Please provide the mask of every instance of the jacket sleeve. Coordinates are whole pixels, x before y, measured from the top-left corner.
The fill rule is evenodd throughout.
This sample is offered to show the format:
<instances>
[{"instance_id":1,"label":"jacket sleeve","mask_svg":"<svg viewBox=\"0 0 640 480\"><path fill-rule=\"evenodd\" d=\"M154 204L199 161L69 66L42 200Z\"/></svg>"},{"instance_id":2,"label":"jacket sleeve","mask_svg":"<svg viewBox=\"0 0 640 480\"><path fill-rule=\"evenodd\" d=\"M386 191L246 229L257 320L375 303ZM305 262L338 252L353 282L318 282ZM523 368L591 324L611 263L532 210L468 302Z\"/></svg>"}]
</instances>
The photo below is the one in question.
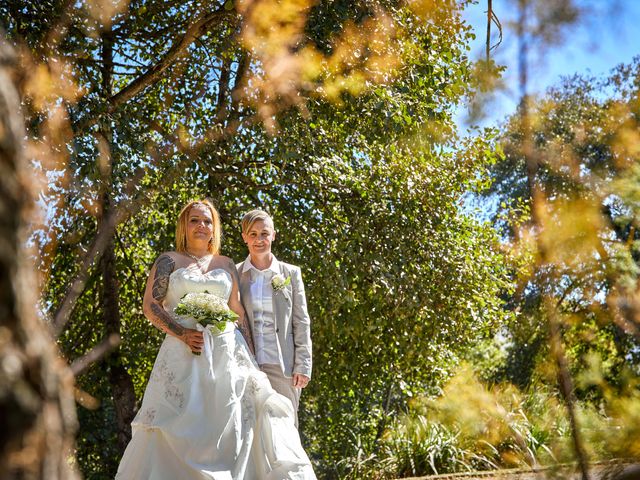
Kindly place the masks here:
<instances>
[{"instance_id":1,"label":"jacket sleeve","mask_svg":"<svg viewBox=\"0 0 640 480\"><path fill-rule=\"evenodd\" d=\"M312 366L312 347L310 322L310 318L307 309L307 304L304 286L302 279L301 271L299 267L294 267L292 274L292 314L293 326L294 348L294 358L293 373L299 373L311 378Z\"/></svg>"}]
</instances>

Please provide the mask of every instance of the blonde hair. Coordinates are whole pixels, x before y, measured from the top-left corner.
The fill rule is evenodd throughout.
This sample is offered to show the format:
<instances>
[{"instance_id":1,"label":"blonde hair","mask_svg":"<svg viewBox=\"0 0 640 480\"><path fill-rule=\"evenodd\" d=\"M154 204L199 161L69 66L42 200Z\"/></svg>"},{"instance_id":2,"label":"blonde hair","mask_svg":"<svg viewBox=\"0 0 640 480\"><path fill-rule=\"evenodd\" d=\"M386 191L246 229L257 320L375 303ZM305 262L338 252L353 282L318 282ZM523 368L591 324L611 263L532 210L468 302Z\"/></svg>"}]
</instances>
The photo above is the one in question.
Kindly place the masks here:
<instances>
[{"instance_id":1,"label":"blonde hair","mask_svg":"<svg viewBox=\"0 0 640 480\"><path fill-rule=\"evenodd\" d=\"M213 223L213 235L208 244L207 248L210 253L216 255L220 253L221 226L220 217L218 212L214 206L207 200L195 200L188 203L180 212L176 225L176 252L187 252L187 238L186 233L190 210L195 206L201 205L209 209Z\"/></svg>"},{"instance_id":2,"label":"blonde hair","mask_svg":"<svg viewBox=\"0 0 640 480\"><path fill-rule=\"evenodd\" d=\"M273 220L270 215L266 212L258 209L254 209L244 215L241 223L242 229L242 233L246 234L257 221L263 221L266 223L270 223L271 227L274 228L274 224Z\"/></svg>"}]
</instances>

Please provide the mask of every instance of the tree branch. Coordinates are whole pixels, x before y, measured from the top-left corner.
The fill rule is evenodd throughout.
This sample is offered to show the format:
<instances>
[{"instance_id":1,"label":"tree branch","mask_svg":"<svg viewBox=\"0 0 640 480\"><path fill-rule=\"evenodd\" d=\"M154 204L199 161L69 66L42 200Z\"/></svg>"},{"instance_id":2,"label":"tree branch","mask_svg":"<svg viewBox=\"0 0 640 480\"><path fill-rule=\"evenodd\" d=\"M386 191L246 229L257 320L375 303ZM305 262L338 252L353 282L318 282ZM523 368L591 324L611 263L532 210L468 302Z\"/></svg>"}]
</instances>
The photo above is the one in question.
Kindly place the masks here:
<instances>
[{"instance_id":1,"label":"tree branch","mask_svg":"<svg viewBox=\"0 0 640 480\"><path fill-rule=\"evenodd\" d=\"M156 123L152 122L149 128L160 134L167 142L166 146L155 154L153 164L158 165L166 163L178 152L184 157L165 174L156 186L149 189L146 196L135 197L133 196L146 172L146 168L140 168L127 182L122 191L124 200L113 207L101 223L100 227L81 263L79 270L66 293L58 309L52 322L53 331L56 336L60 334L69 320L75 304L84 291L91 270L100 260L106 246L118 225L136 213L145 204L145 200L150 200L151 193L176 180L183 170L194 162L194 157L200 154L204 146L210 142L217 141L233 136L240 127L241 123L236 121L221 130L217 124L202 136L200 140L189 145L185 145L183 140L179 136L170 134ZM256 115L244 120L250 122L256 122L260 120Z\"/></svg>"},{"instance_id":2,"label":"tree branch","mask_svg":"<svg viewBox=\"0 0 640 480\"><path fill-rule=\"evenodd\" d=\"M231 68L230 61L229 59L224 59L221 68L218 84L218 92L215 118L218 122L222 118L227 105L227 98L229 91L230 72Z\"/></svg>"},{"instance_id":3,"label":"tree branch","mask_svg":"<svg viewBox=\"0 0 640 480\"><path fill-rule=\"evenodd\" d=\"M125 87L107 100L107 113L112 113L119 106L125 103L149 86L158 82L161 78L164 72L184 55L188 47L200 36L207 32L208 28L218 21L233 14L223 9L221 9L202 15L193 23L189 26L182 37L171 47L162 60L152 66L143 74L131 82ZM77 134L81 133L96 124L100 116L100 112L92 112L86 117L77 122L75 126L75 130Z\"/></svg>"},{"instance_id":4,"label":"tree branch","mask_svg":"<svg viewBox=\"0 0 640 480\"><path fill-rule=\"evenodd\" d=\"M240 113L238 109L240 101L242 97L240 91L244 84L245 78L249 71L251 62L250 61L249 52L243 51L239 60L237 69L234 81L234 85L231 94L232 103L229 109L229 119L239 119Z\"/></svg>"},{"instance_id":5,"label":"tree branch","mask_svg":"<svg viewBox=\"0 0 640 480\"><path fill-rule=\"evenodd\" d=\"M78 274L75 277L65 295L63 300L55 314L52 327L55 336L59 335L68 321L76 302L83 292L93 266L98 262L104 249L114 232L117 225L122 219L124 212L119 209L114 209L103 221L87 252L82 259Z\"/></svg>"},{"instance_id":6,"label":"tree branch","mask_svg":"<svg viewBox=\"0 0 640 480\"><path fill-rule=\"evenodd\" d=\"M120 336L117 334L111 334L103 340L83 356L73 361L70 366L71 370L76 377L85 372L91 365L99 360L120 344L121 340Z\"/></svg>"}]
</instances>

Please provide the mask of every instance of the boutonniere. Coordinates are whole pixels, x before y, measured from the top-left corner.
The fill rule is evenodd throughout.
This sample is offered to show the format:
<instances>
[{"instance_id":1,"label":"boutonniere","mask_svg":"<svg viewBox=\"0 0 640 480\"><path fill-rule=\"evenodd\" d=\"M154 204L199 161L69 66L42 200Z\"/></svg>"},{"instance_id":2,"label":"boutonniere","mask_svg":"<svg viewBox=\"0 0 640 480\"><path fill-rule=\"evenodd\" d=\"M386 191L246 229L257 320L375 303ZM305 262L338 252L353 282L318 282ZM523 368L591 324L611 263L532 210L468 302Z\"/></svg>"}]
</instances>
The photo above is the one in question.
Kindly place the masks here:
<instances>
[{"instance_id":1,"label":"boutonniere","mask_svg":"<svg viewBox=\"0 0 640 480\"><path fill-rule=\"evenodd\" d=\"M289 276L285 279L282 275L278 274L277 274L272 277L271 281L271 285L274 291L277 292L282 290L288 285L291 283L291 277Z\"/></svg>"}]
</instances>

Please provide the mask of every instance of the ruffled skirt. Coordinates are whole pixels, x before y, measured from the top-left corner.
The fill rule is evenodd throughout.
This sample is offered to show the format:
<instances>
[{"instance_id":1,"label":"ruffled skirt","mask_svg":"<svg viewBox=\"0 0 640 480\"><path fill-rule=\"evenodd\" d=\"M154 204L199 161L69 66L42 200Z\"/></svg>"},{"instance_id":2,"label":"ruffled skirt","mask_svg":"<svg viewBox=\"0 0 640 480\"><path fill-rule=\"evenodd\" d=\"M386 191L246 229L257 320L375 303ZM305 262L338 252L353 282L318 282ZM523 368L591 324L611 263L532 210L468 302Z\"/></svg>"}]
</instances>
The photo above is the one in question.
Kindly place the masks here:
<instances>
[{"instance_id":1,"label":"ruffled skirt","mask_svg":"<svg viewBox=\"0 0 640 480\"><path fill-rule=\"evenodd\" d=\"M118 468L116 480L199 480L204 479L227 480L311 480L316 478L308 458L301 445L290 401L273 390L265 374L258 369L239 331L231 325L222 333L215 335L208 330L204 332L205 344L201 356L193 355L185 344L172 336L166 337L157 356L141 407L132 424L133 435Z\"/></svg>"}]
</instances>

